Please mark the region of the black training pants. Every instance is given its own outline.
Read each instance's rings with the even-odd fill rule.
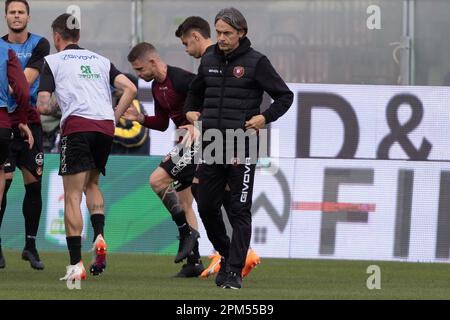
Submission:
[[[250,163],[250,158],[246,158],[245,163],[232,165],[230,164],[211,164],[213,165],[202,164],[199,166],[197,174],[199,179],[198,192],[198,207],[199,213],[206,230],[209,239],[215,248],[226,260],[230,267],[229,271],[240,274],[245,264],[248,249],[250,244],[252,228],[251,225],[251,212],[254,177],[256,165]],[[230,194],[231,198],[230,204],[231,210],[227,212],[230,223],[233,229],[231,244],[226,232],[225,225],[222,218],[221,208],[226,184],[228,184],[231,190]]]

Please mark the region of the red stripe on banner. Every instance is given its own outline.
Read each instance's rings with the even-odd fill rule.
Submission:
[[[339,212],[376,212],[376,204],[371,204],[349,203],[327,202],[293,202],[291,206],[291,210],[306,211],[319,211],[332,213]]]

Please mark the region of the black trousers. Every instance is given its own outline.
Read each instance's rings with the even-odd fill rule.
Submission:
[[[245,163],[233,165],[229,164],[201,164],[198,169],[197,175],[199,179],[198,192],[198,205],[199,213],[206,230],[208,237],[215,249],[226,259],[229,266],[229,271],[240,274],[243,267],[244,267],[247,253],[250,244],[252,228],[251,225],[252,220],[251,213],[253,185],[256,165],[246,161]],[[221,208],[226,184],[228,184],[231,190],[231,211],[227,212],[230,223],[233,229],[231,242],[227,235],[220,208]]]

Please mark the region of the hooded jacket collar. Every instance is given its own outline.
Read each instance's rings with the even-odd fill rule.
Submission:
[[[243,55],[249,51],[251,50],[251,43],[250,41],[246,36],[239,41],[239,46],[229,54],[227,55],[222,51],[219,48],[218,44],[215,45],[215,52],[220,55],[223,60],[233,60],[238,57]]]

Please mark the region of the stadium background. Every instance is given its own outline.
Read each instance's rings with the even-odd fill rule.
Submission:
[[[252,246],[264,257],[358,259],[448,262],[449,224],[447,196],[443,190],[448,181],[448,138],[440,133],[449,131],[447,89],[440,87],[449,83],[450,59],[445,59],[450,45],[445,36],[450,23],[447,18],[450,3],[443,0],[423,1],[324,1],[47,1],[31,0],[31,31],[51,38],[50,22],[74,3],[81,8],[82,39],[81,45],[109,57],[122,71],[131,71],[126,60],[127,53],[133,44],[143,40],[154,44],[167,62],[195,72],[198,62],[187,56],[174,33],[178,24],[188,15],[200,15],[212,23],[216,12],[223,7],[236,6],[243,12],[249,23],[249,36],[255,48],[265,53],[299,98],[302,92],[331,92],[348,100],[358,116],[361,138],[354,160],[336,159],[344,128],[336,114],[327,110],[314,113],[311,135],[310,155],[300,157],[297,124],[299,109],[298,100],[283,121],[273,126],[281,139],[277,155],[275,141],[271,147],[271,155],[278,158],[264,161],[261,166],[271,168],[274,162],[286,178],[277,188],[272,176],[259,170],[255,194],[254,223]],[[112,157],[107,168],[109,174],[102,182],[107,208],[107,235],[110,248],[112,252],[143,252],[173,254],[177,247],[176,232],[168,214],[148,187],[148,176],[168,149],[173,136],[169,133],[150,132],[152,157]],[[389,155],[397,160],[380,160],[375,152],[380,142],[390,131],[385,118],[386,107],[391,98],[402,92],[418,97],[424,108],[423,124],[412,133],[410,139],[418,150],[424,137],[434,144],[427,162],[412,159],[396,144]],[[61,227],[61,202],[62,186],[55,174],[58,162],[57,155],[47,155],[44,179],[44,205],[37,247],[42,250],[66,250]],[[354,181],[363,187],[345,189],[334,202],[376,205],[366,210],[337,210],[327,213],[319,204],[329,201],[323,174],[329,169],[351,168],[373,170],[368,176],[356,174]],[[2,229],[2,246],[7,249],[21,249],[23,245],[23,219],[21,213],[22,184],[20,177],[16,175]],[[381,10],[381,30],[371,30],[366,27],[368,5],[378,5]],[[140,98],[151,115],[152,100],[148,84],[140,82]],[[208,254],[210,249],[202,229],[202,254]],[[406,107],[400,118],[407,121],[412,111]],[[85,234],[88,244],[91,238],[89,224]],[[380,89],[387,95],[378,101]],[[2,24],[0,31],[6,34],[6,27]],[[429,89],[439,93],[430,97]],[[323,84],[309,86],[301,83]],[[343,175],[338,171],[334,177]],[[401,85],[429,86],[414,87]]]

